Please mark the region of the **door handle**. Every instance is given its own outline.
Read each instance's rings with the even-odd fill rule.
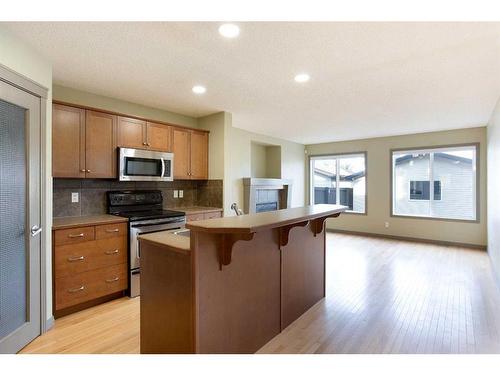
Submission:
[[[31,228],[31,236],[34,237],[41,233],[42,232],[42,228],[37,225],[33,225]]]
[[[66,290],[70,293],[76,293],[80,291],[83,291],[85,288],[85,286],[83,285],[77,288],[71,289]]]
[[[164,177],[165,171],[165,163],[163,158],[160,158],[161,162],[162,169],[161,170],[161,177]]]
[[[82,261],[86,258],[83,256],[79,256],[75,257],[71,257],[67,258],[67,261],[70,262]]]

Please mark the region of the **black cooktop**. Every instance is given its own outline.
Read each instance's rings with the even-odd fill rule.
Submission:
[[[127,218],[131,221],[158,219],[168,218],[181,217],[185,216],[185,213],[183,212],[168,210],[147,210],[145,211],[125,211],[114,213],[115,215]]]
[[[131,221],[146,220],[170,218],[181,217],[186,216],[184,212],[163,209],[163,193],[159,190],[130,190],[128,191],[111,191],[107,192],[108,204],[108,213],[127,218]]]

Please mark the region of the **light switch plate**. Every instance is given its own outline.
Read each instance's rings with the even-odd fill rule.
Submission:
[[[71,195],[71,202],[74,203],[78,203],[79,201],[79,193],[77,192],[72,192]]]
[[[179,196],[179,191],[178,190],[174,190],[173,196],[174,198],[178,198]]]
[[[183,198],[183,190],[179,190],[179,198]]]

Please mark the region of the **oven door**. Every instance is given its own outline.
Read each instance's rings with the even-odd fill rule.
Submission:
[[[119,148],[119,181],[173,181],[173,154],[169,153],[135,149],[129,148]]]

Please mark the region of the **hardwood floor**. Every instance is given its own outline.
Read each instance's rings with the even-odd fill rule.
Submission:
[[[330,233],[327,236],[327,296],[262,348],[257,353],[500,353],[500,293],[494,281],[488,256],[485,251]],[[27,346],[21,353],[139,353],[139,299],[124,298],[59,319],[53,329]]]

